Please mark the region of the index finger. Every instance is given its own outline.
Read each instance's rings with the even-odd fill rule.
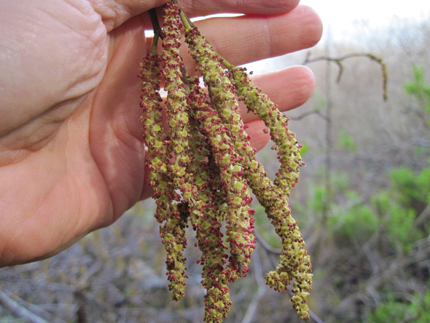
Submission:
[[[179,3],[188,16],[191,17],[221,13],[234,13],[255,14],[268,15],[285,13],[294,9],[298,4],[300,0],[248,0],[246,1],[240,0],[179,0]],[[126,21],[153,8],[159,7],[168,2],[167,0],[146,0],[142,1],[130,0],[106,0],[102,1],[96,0],[89,0],[90,3],[94,10],[100,15],[102,20],[105,25],[108,32],[118,27]],[[151,28],[149,19],[145,19],[147,24],[144,26],[147,30]]]
[[[298,6],[300,0],[273,0],[269,1],[255,0],[210,0],[211,1],[203,0],[178,0],[183,10],[190,16],[202,16],[220,13],[239,13],[248,14],[269,15],[286,13]]]

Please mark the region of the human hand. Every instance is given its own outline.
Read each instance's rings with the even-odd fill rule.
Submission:
[[[112,224],[120,215],[138,201],[151,195],[151,190],[145,182],[144,165],[145,153],[142,141],[142,124],[138,121],[141,111],[139,107],[140,83],[137,77],[140,61],[145,54],[150,40],[145,40],[144,29],[151,29],[149,16],[146,10],[163,5],[167,0],[42,0],[0,1],[0,26],[3,31],[0,43],[0,266],[11,265],[49,257],[63,250],[93,230]],[[253,1],[198,1],[184,0],[180,3],[189,16],[205,15],[223,12],[246,13],[244,17],[209,19],[195,23],[221,55],[236,65],[300,50],[314,45],[321,36],[321,21],[310,8],[297,6],[299,0]],[[306,67],[294,67],[255,78],[255,82],[277,103],[283,111],[299,106],[309,98],[313,90],[314,80],[312,73]],[[261,130],[265,125],[244,113],[244,120],[250,126],[247,131],[253,137],[252,144],[259,150],[270,140]],[[186,65],[192,59],[184,54]]]

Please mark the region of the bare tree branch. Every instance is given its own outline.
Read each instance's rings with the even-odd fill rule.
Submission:
[[[20,317],[30,322],[35,323],[48,323],[48,321],[47,321],[30,311],[26,308],[11,298],[4,292],[0,289],[0,302],[6,307],[14,313]]]
[[[333,62],[337,64],[339,68],[339,72],[338,74],[337,81],[339,84],[344,69],[342,63],[344,60],[355,57],[366,57],[379,64],[381,68],[383,81],[383,98],[385,102],[387,99],[387,85],[388,79],[387,68],[385,64],[381,58],[373,54],[369,53],[356,53],[345,55],[341,57],[337,58],[326,56],[321,56],[316,58],[310,59],[311,54],[309,51],[303,64],[304,65],[310,63],[324,60],[325,61]]]
[[[241,323],[250,323],[254,317],[259,302],[266,292],[266,287],[265,283],[263,279],[263,272],[260,259],[258,253],[258,247],[254,251],[252,260],[254,267],[254,272],[255,270],[254,276],[256,281],[258,285],[258,289],[248,307],[245,315]]]
[[[323,119],[328,122],[329,121],[327,117],[322,114],[319,110],[314,110],[302,114],[297,117],[290,117],[288,118],[295,121],[300,120],[311,115],[315,114],[322,118]]]
[[[430,217],[430,204],[427,205],[427,206],[421,213],[415,221],[414,226],[417,227],[421,227]]]
[[[253,234],[257,239],[257,240],[266,251],[273,254],[278,255],[282,254],[281,249],[273,248],[269,245],[257,231],[256,229]]]

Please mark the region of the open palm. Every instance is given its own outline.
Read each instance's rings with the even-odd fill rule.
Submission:
[[[15,264],[48,257],[62,250],[93,230],[109,225],[140,199],[150,196],[151,191],[145,183],[144,165],[145,151],[142,142],[139,101],[140,86],[138,77],[139,62],[146,53],[147,43],[143,30],[150,28],[150,20],[146,11],[163,4],[167,0],[39,0],[4,1],[0,2],[0,74],[0,266]],[[296,7],[298,1],[291,0],[265,1],[197,1],[185,0],[180,3],[190,16],[226,12],[241,12],[247,14],[243,17],[210,19],[197,24],[217,50],[234,64],[240,64],[305,48],[314,45],[322,34],[319,18],[307,7]],[[313,76],[305,67],[295,67],[261,77],[255,81],[285,110],[293,108],[307,100],[313,89]],[[253,145],[260,149],[266,144],[268,139],[261,130],[263,125],[251,115],[246,115],[245,120],[250,123],[249,133],[254,136]]]

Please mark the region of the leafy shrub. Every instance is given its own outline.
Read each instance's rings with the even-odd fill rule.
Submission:
[[[362,243],[366,242],[376,231],[378,226],[378,220],[373,211],[370,207],[362,203],[353,206],[346,211],[338,214],[330,219],[329,223],[337,234],[345,238],[358,240]]]
[[[405,83],[405,89],[407,94],[415,97],[422,104],[424,112],[430,113],[430,84],[426,83],[424,70],[421,66],[417,65],[413,67],[413,79],[409,82]]]
[[[430,322],[430,292],[428,292],[422,297],[416,293],[410,302],[396,301],[393,295],[389,295],[388,300],[380,304],[373,313],[370,313],[366,322],[371,323],[405,322],[424,323]]]

